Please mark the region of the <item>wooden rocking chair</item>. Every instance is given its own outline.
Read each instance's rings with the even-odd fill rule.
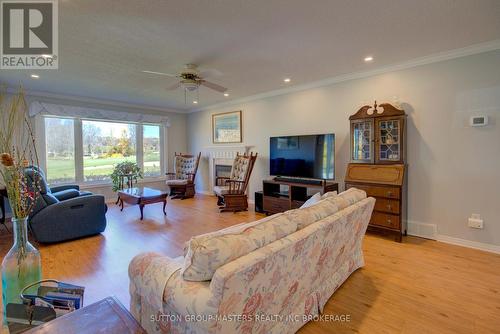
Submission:
[[[166,183],[170,190],[170,194],[174,200],[178,198],[183,199],[193,197],[195,194],[195,183],[194,183],[196,175],[201,154],[201,151],[197,156],[180,153],[179,154],[175,153],[174,172],[172,173],[166,173],[167,177]]]
[[[217,203],[220,212],[231,211],[244,211],[248,209],[248,200],[246,192],[249,180],[257,157],[257,152],[255,155],[251,152],[249,156],[237,154],[232,167],[230,177],[216,177],[216,185],[213,190],[218,199]]]

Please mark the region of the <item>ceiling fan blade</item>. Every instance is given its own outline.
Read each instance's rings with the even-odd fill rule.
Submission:
[[[203,78],[215,77],[219,77],[223,75],[224,74],[220,71],[216,69],[202,69],[204,70],[200,70],[199,75]]]
[[[180,87],[181,87],[181,83],[179,82],[176,83],[166,88],[166,90],[175,90]]]
[[[222,93],[228,90],[224,87],[214,83],[206,81],[207,80],[202,80],[201,79],[200,84],[214,90]]]
[[[164,76],[173,77],[177,77],[177,75],[166,73],[151,71],[144,70],[142,71],[141,72],[149,74],[161,75]]]

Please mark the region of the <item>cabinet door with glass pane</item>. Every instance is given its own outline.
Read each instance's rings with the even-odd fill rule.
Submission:
[[[373,127],[374,129],[374,124],[372,119],[366,119],[362,120],[351,121],[351,161],[361,163],[372,163],[374,160],[374,155],[373,142],[374,134]]]
[[[404,161],[403,142],[404,118],[400,117],[396,118],[382,118],[376,120],[375,129],[376,134],[375,135],[376,140],[375,143],[375,163],[401,163]]]

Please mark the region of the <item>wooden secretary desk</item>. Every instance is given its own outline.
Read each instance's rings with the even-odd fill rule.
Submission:
[[[407,207],[406,170],[406,115],[404,111],[386,103],[379,105],[375,102],[374,106],[364,106],[349,118],[350,122],[350,159],[345,178],[345,189],[355,187],[366,191],[368,196],[376,197],[376,204],[369,225],[369,229],[386,231],[394,234],[397,241],[401,242],[403,233],[406,236],[407,224],[406,213]]]

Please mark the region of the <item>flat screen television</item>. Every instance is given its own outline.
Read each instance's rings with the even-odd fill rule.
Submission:
[[[274,176],[280,176],[317,179],[335,179],[335,134],[321,134],[319,135],[282,136],[270,138],[270,174]]]

